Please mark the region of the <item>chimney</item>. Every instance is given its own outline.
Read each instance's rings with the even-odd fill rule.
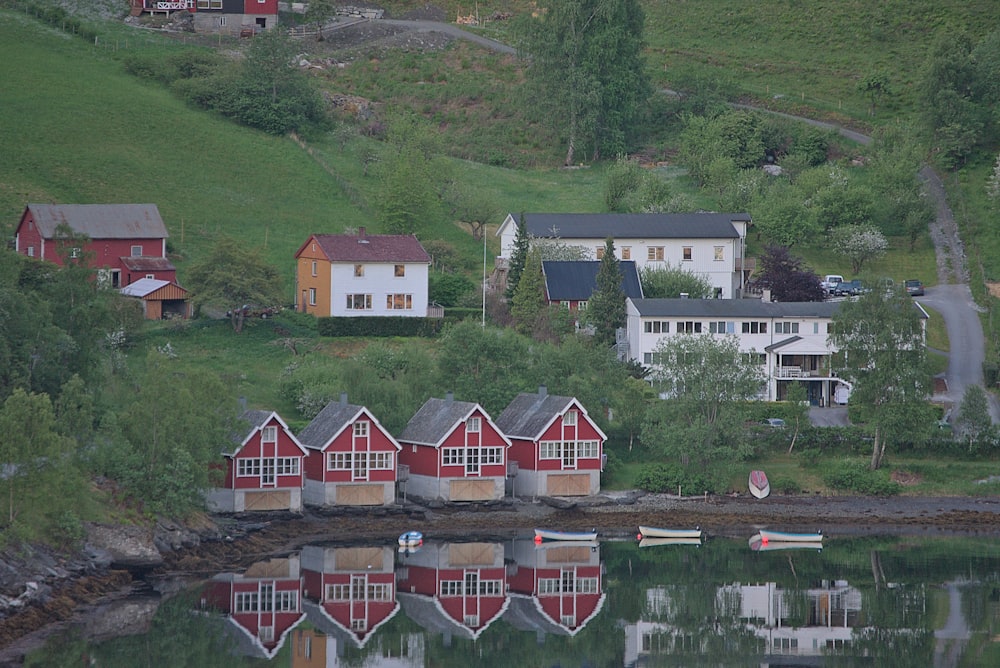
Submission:
[[[240,396],[238,399],[238,403],[241,415],[247,411],[247,398],[244,396]]]
[[[445,402],[449,404],[453,402],[454,400],[454,394],[452,391],[448,391],[446,394],[445,398]]]
[[[538,395],[541,397],[546,397],[547,395],[547,386],[543,385],[540,385],[538,391]]]
[[[772,302],[771,290],[768,288],[763,288],[762,291],[762,296],[761,298],[763,302]]]
[[[340,406],[345,408],[348,404],[348,395],[345,391],[340,394]]]

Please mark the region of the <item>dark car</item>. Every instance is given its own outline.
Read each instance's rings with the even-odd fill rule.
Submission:
[[[924,286],[920,280],[916,279],[906,279],[905,284],[906,292],[911,296],[922,296],[925,294],[924,290]]]
[[[857,296],[869,292],[869,289],[862,284],[861,280],[857,279],[852,280],[839,283],[835,286],[834,294],[838,296]]]

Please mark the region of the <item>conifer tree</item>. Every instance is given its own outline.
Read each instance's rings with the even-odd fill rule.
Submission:
[[[596,341],[609,345],[614,344],[616,330],[625,325],[626,318],[625,297],[619,265],[615,252],[613,239],[609,237],[606,241],[604,251],[597,274],[595,290],[588,302],[585,321],[594,327]]]
[[[525,334],[530,334],[537,320],[545,305],[540,253],[532,248],[529,252],[512,299],[511,314],[515,320],[518,331]]]
[[[512,300],[524,269],[530,245],[530,241],[527,229],[525,217],[523,213],[521,213],[516,231],[513,250],[511,254],[510,263],[508,271],[507,284],[505,295],[508,299]]]

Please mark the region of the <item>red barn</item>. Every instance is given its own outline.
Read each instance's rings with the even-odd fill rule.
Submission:
[[[400,464],[409,467],[408,492],[418,497],[451,501],[473,501],[496,500],[503,498],[505,490],[507,451],[511,443],[496,426],[483,408],[476,403],[455,401],[452,394],[448,393],[445,399],[430,398],[410,420],[397,440],[401,443]]]
[[[294,556],[255,563],[242,574],[224,573],[214,576],[203,592],[202,605],[226,614],[238,643],[237,647],[241,654],[270,659],[276,655],[283,645],[288,635],[305,617],[302,607],[301,596],[302,581],[299,572],[299,557]]]
[[[406,567],[401,572],[399,584],[399,600],[408,617],[432,632],[476,640],[492,622],[501,617],[508,607],[507,580],[503,545],[499,543],[452,543],[448,544],[426,544],[406,558]]]
[[[296,438],[282,419],[273,411],[249,410],[240,417],[246,428],[233,438],[236,446],[233,452],[223,452],[226,461],[224,486],[210,490],[207,501],[210,510],[218,512],[234,512],[276,510],[302,511],[303,463],[307,450]]]
[[[155,204],[71,205],[28,204],[18,224],[15,235],[15,248],[18,253],[63,265],[68,258],[81,257],[97,270],[99,280],[108,287],[121,288],[144,277],[172,282],[176,282],[176,269],[167,258],[166,241],[168,234]],[[65,226],[73,235],[86,237],[89,241],[78,247],[71,239],[61,238],[61,226]]]
[[[519,465],[514,482],[514,494],[521,496],[565,496],[597,494],[600,490],[600,476],[602,465],[603,445],[607,438],[576,398],[548,395],[545,387],[541,387],[537,394],[521,393],[514,399],[497,419],[496,424],[511,442],[509,458]]]
[[[394,502],[399,445],[366,408],[347,403],[347,394],[342,394],[339,402],[330,402],[299,434],[298,439],[308,450],[305,467],[304,503],[312,505],[388,505]]]
[[[602,568],[599,543],[592,542],[555,541],[538,545],[529,540],[516,540],[512,542],[511,556],[516,565],[513,575],[508,578],[511,601],[503,619],[518,629],[573,637],[600,612],[606,599],[602,589]]]
[[[400,607],[396,595],[396,578],[394,569],[395,549],[388,547],[333,547],[305,546],[301,553],[305,600],[303,604],[307,617],[312,625],[330,636],[350,642],[360,649],[375,635],[377,629],[398,613]]]

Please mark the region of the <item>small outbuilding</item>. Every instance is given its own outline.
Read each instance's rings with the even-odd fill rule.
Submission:
[[[148,320],[157,320],[175,317],[187,319],[191,317],[191,308],[188,299],[188,291],[174,282],[151,278],[142,278],[120,290],[121,294],[139,299],[142,305],[144,317]]]

